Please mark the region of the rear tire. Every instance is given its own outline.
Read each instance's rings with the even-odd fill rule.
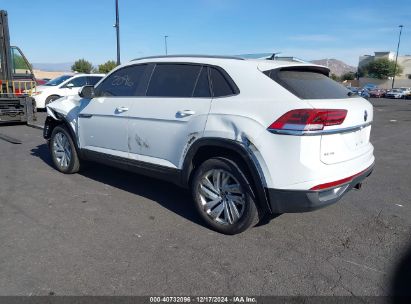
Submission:
[[[244,231],[250,227],[256,225],[259,220],[258,210],[254,200],[256,200],[248,179],[244,173],[236,163],[226,158],[217,157],[209,159],[202,163],[195,171],[191,185],[192,194],[195,202],[196,208],[203,220],[213,229],[221,233],[233,235]]]
[[[49,142],[50,153],[54,164],[55,168],[59,171],[66,174],[70,174],[78,172],[80,168],[80,160],[77,153],[76,147],[70,134],[70,133],[64,125],[59,125],[54,128]]]

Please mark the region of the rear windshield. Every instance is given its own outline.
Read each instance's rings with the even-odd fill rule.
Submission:
[[[299,70],[271,70],[263,72],[268,76],[292,93],[302,99],[341,99],[346,98],[352,95],[352,92],[327,76],[317,71]]]

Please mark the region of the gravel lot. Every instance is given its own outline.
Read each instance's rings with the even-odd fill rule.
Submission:
[[[0,295],[150,295],[386,295],[408,284],[411,290],[411,281],[409,277],[411,244],[411,101],[371,100],[375,107],[375,120],[372,133],[372,141],[375,147],[376,165],[374,173],[365,183],[361,191],[352,191],[339,203],[315,212],[300,214],[283,214],[262,225],[237,236],[224,236],[205,228],[193,209],[189,194],[171,184],[99,165],[92,166],[81,174],[63,175],[52,168],[46,144],[42,138],[42,131],[22,125],[0,127],[0,133],[20,139],[24,143],[17,145],[0,140]],[[46,113],[39,113],[41,122]]]

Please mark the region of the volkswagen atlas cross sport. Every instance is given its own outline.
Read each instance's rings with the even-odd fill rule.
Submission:
[[[329,78],[329,68],[312,64],[265,60],[244,60],[239,58],[203,56],[173,56],[144,58],[132,61],[115,69],[94,86],[84,86],[79,95],[62,98],[47,106],[48,116],[45,123],[44,137],[48,140],[52,159],[57,170],[68,174],[78,172],[84,160],[108,164],[150,176],[167,180],[190,189],[196,208],[203,219],[211,228],[226,234],[240,233],[268,214],[310,211],[335,203],[352,188],[360,188],[362,181],[371,174],[374,164],[373,146],[370,142],[371,123],[373,119],[373,109],[370,103]]]

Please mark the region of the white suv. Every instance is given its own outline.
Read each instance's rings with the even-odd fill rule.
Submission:
[[[145,58],[132,61],[115,69],[94,87],[84,87],[78,96],[58,100],[47,106],[48,115],[43,136],[48,140],[52,158],[56,168],[63,173],[76,173],[85,159],[111,165],[167,180],[191,189],[196,208],[203,219],[215,230],[228,234],[238,233],[255,224],[266,214],[310,211],[336,202],[353,187],[360,188],[362,182],[372,171],[374,164],[373,147],[369,141],[373,111],[372,105],[361,97],[351,96],[351,92],[328,77],[329,71],[326,67],[309,64],[262,60],[247,60],[225,57],[174,56]]]
[[[86,85],[94,85],[101,80],[104,76],[104,74],[65,74],[53,79],[49,81],[45,84],[37,87],[33,95],[36,102],[36,107],[40,109],[45,109],[46,105],[55,100],[63,96],[78,95],[79,89]]]

